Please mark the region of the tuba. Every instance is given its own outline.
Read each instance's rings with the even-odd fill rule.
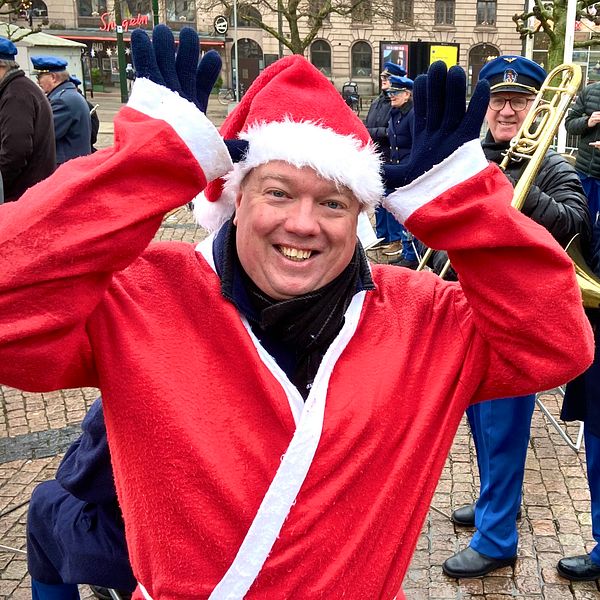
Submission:
[[[529,162],[515,185],[512,204],[517,210],[521,210],[531,187],[534,182],[546,153],[570,105],[580,86],[582,75],[579,65],[569,63],[557,66],[548,75],[536,97],[529,112],[516,136],[514,137],[499,168],[505,169],[511,160],[525,160]],[[574,263],[576,276],[582,295],[585,308],[600,308],[600,280],[584,261],[577,235],[567,246],[567,252]],[[417,270],[422,270],[431,256],[431,249],[428,249],[421,261]],[[440,273],[441,278],[445,275],[450,265],[449,260]]]

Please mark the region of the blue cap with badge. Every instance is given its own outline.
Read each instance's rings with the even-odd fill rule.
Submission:
[[[392,76],[402,77],[406,76],[407,72],[405,68],[401,65],[391,62],[385,62],[383,70],[381,74],[383,76]]]
[[[484,65],[480,72],[479,77],[480,80],[486,79],[490,84],[492,93],[503,91],[537,94],[547,75],[546,71],[538,64],[531,60],[521,56],[510,55],[497,57]]]
[[[58,72],[66,70],[68,62],[60,57],[52,56],[32,56],[31,61],[36,71],[40,73]]]
[[[393,75],[389,77],[390,88],[387,90],[389,91],[413,90],[414,81],[408,77],[402,76],[393,76]]]
[[[14,58],[17,53],[17,49],[14,43],[6,38],[0,37],[0,60],[14,60]]]

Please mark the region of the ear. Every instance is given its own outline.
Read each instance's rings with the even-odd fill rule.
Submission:
[[[243,193],[242,189],[240,189],[237,194],[236,196],[235,203],[235,210],[233,223],[237,226],[238,212],[242,199]]]

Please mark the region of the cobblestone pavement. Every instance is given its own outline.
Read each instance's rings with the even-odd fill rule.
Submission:
[[[597,583],[570,583],[558,577],[554,566],[561,556],[582,553],[593,548],[584,453],[571,451],[537,409],[534,415],[531,442],[527,462],[523,501],[524,517],[519,524],[520,537],[519,558],[515,569],[508,567],[482,579],[454,581],[443,575],[440,564],[450,555],[468,544],[472,531],[455,528],[447,517],[453,509],[471,501],[478,489],[474,449],[465,422],[460,427],[433,500],[433,507],[425,522],[414,557],[404,583],[404,590],[409,600],[507,600],[512,597],[527,600],[600,600],[600,593]],[[90,388],[35,394],[0,386],[0,599],[9,598],[17,600],[30,598],[30,587],[24,553],[25,541],[26,502],[36,484],[52,477],[68,444],[77,436],[78,426],[98,391]],[[162,240],[200,241],[205,233],[193,224],[190,212],[184,207],[167,216],[156,237]],[[119,104],[115,96],[96,94],[95,102],[101,102],[102,135],[100,147],[109,144],[111,118]],[[561,395],[554,390],[541,396],[553,415],[559,415]],[[219,106],[211,116],[218,124],[224,116],[224,107]],[[91,598],[88,587],[82,587],[82,598]],[[570,425],[568,429],[572,437],[577,436],[577,427]]]

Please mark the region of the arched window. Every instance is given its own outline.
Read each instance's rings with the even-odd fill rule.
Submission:
[[[331,47],[325,40],[316,40],[311,44],[310,51],[310,57],[311,63],[325,75],[329,77],[331,76]]]
[[[239,51],[240,52],[239,59],[262,59],[263,55],[262,49],[259,44],[255,41],[251,39],[247,38],[243,38],[238,41]],[[236,48],[234,44],[231,51],[232,53],[232,59],[234,58],[236,53]]]
[[[471,93],[478,80],[480,71],[485,64],[491,60],[499,56],[500,54],[497,48],[489,44],[482,43],[474,46],[469,53],[468,65],[470,94]]]
[[[41,0],[33,0],[32,5],[32,12],[34,17],[48,17],[48,12],[47,5]]]
[[[256,28],[257,26],[256,22],[262,22],[262,15],[255,7],[243,4],[239,4],[237,10],[237,15],[238,27],[252,27]],[[231,10],[229,14],[229,22],[231,27],[234,27],[233,10]]]
[[[166,7],[167,21],[174,22],[189,23],[195,21],[195,5],[194,0],[167,0]]]
[[[369,44],[364,41],[359,41],[354,44],[351,50],[351,73],[352,77],[371,77],[372,73],[372,50]]]

